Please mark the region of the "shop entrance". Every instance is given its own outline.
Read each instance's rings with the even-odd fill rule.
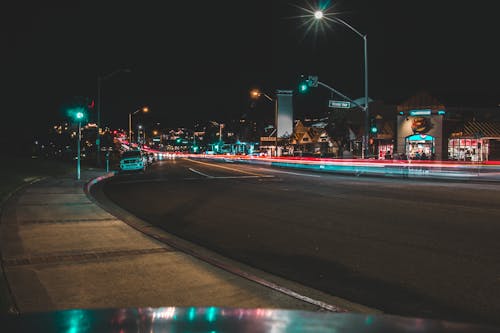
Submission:
[[[406,153],[409,159],[432,159],[435,154],[435,139],[433,136],[422,134],[417,134],[406,137],[405,140]]]

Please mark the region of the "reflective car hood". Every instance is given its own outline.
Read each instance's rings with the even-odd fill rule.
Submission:
[[[500,332],[500,327],[483,326],[461,323],[394,316],[347,313],[315,312],[293,310],[256,308],[252,309],[209,307],[161,307],[159,308],[135,308],[84,310],[77,309],[60,311],[0,316],[0,326],[3,332],[71,332],[87,333],[104,332],[264,332],[309,332],[313,333],[332,332],[382,332],[386,333],[393,332]]]

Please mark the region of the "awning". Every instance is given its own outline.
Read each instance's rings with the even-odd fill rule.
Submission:
[[[463,137],[474,138],[491,137],[500,138],[500,122],[492,122],[474,121],[470,121],[465,123],[461,131],[456,131],[458,132],[453,133],[452,137]]]

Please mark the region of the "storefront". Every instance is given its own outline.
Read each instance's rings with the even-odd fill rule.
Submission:
[[[448,141],[448,156],[450,160],[465,161],[482,161],[484,157],[487,153],[488,147],[484,146],[481,139],[470,139],[450,138]]]
[[[398,134],[397,145],[397,150],[399,154],[405,154],[408,159],[437,159],[439,160],[443,158],[443,147],[442,143],[443,139],[442,134],[443,117],[445,113],[444,110],[418,109],[414,109],[407,112],[400,112],[397,121],[397,130]]]
[[[378,159],[384,160],[385,159],[392,159],[394,156],[394,146],[391,142],[391,144],[387,144],[381,143],[378,146]]]
[[[448,141],[448,158],[452,160],[477,162],[500,159],[500,123],[491,122],[469,121],[463,125],[463,128],[459,131],[452,133]]]
[[[424,160],[429,159],[435,159],[435,148],[436,146],[435,141],[435,137],[425,134],[415,134],[409,136],[405,138],[405,152],[406,156],[410,159],[420,159]]]
[[[397,145],[396,150],[398,154],[405,154],[407,158],[414,159],[435,159],[440,160],[448,158],[443,150],[443,119],[446,113],[445,107],[434,98],[425,92],[421,92],[406,101],[397,107],[398,114],[397,119]]]

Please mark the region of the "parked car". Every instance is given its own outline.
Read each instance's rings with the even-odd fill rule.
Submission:
[[[139,150],[130,150],[122,153],[120,160],[120,171],[122,172],[133,171],[138,172],[145,171],[146,165],[145,159],[143,153]]]

